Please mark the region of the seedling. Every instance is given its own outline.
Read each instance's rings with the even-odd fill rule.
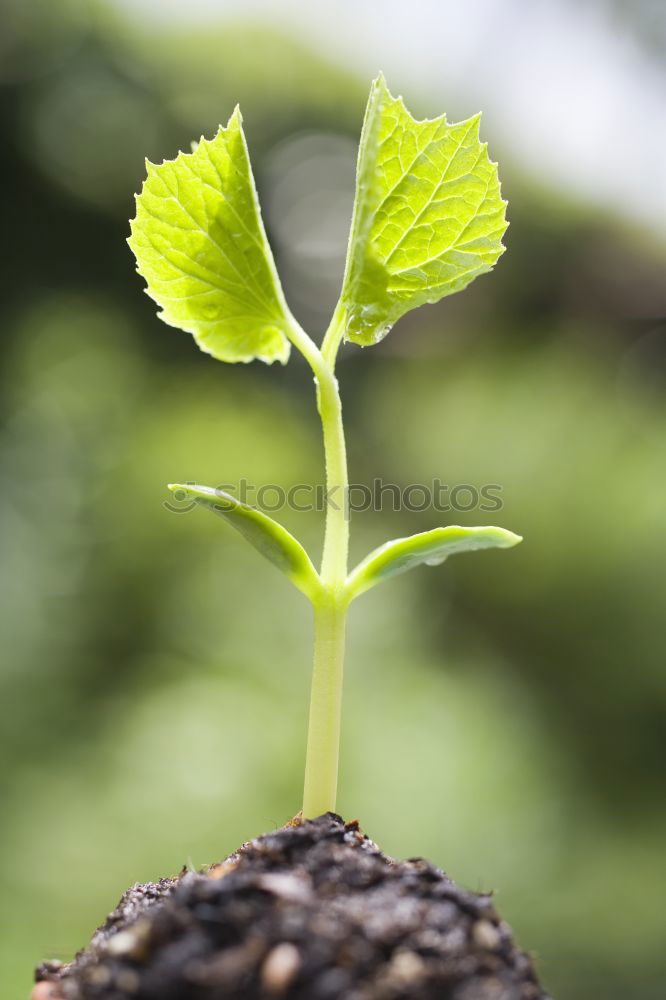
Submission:
[[[292,345],[301,353],[314,373],[317,405],[322,424],[328,496],[347,496],[348,475],[340,396],[334,367],[342,340],[365,346],[377,344],[406,312],[464,289],[475,277],[491,270],[504,249],[501,240],[507,226],[496,166],[479,140],[479,116],[451,125],[444,116],[418,122],[389,91],[381,74],[372,84],[358,154],[355,202],[341,296],[320,347],[301,327],[287,306],[265,232],[238,107],[212,140],[201,139],[191,150],[159,165],[149,163],[129,241],[150,296],[160,305],[160,319],[193,335],[200,349],[221,362],[288,362]],[[314,606],[314,655],[303,808],[305,818],[335,809],[336,798],[346,615],[352,601],[378,583],[421,564],[437,565],[456,552],[517,545],[521,537],[498,527],[440,527],[381,545],[348,574],[349,522],[345,502],[327,505],[321,566],[318,572],[300,542],[276,521],[221,490],[203,486],[171,484],[200,505],[222,516],[284,573]]]

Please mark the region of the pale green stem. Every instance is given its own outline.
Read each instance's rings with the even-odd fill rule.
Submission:
[[[303,355],[313,370],[317,387],[317,399],[323,432],[326,472],[326,509],[325,532],[321,576],[324,587],[335,593],[341,591],[347,576],[347,566],[349,530],[347,506],[348,483],[346,449],[338,384],[334,373],[336,354],[340,343],[342,315],[337,308],[320,351],[305,331],[293,320],[288,333],[291,341]]]
[[[290,339],[306,358],[315,375],[325,451],[327,500],[324,543],[321,570],[322,590],[313,602],[315,622],[314,656],[306,762],[303,813],[304,817],[313,817],[335,809],[337,786],[347,601],[344,590],[347,573],[349,527],[347,503],[348,480],[346,450],[339,392],[334,372],[335,362],[343,331],[344,312],[337,308],[320,351],[305,332],[295,324]]]
[[[337,355],[344,333],[346,318],[346,310],[339,302],[326,333],[322,345],[321,352],[325,361],[334,369]]]
[[[348,483],[346,449],[340,399],[336,379],[332,374],[331,380],[319,385],[319,408],[323,432],[326,470],[326,506],[325,529],[321,574],[323,585],[335,592],[340,591],[346,581],[347,569],[349,528],[348,511]]]
[[[315,606],[315,639],[303,805],[303,816],[309,819],[335,809],[337,789],[346,615],[346,603],[340,603],[330,595],[325,595]]]
[[[327,498],[325,536],[321,575],[324,583],[338,589],[344,582],[347,575],[348,541],[349,537],[348,504],[348,480],[346,450],[341,405],[337,381],[334,374],[337,353],[343,336],[345,315],[344,309],[338,304],[323,341],[321,352],[322,359],[331,377],[319,386],[319,407],[323,431],[326,468]]]

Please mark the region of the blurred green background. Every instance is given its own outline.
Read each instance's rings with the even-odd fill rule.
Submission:
[[[164,508],[167,481],[319,483],[322,457],[310,375],[297,357],[285,368],[215,365],[184,335],[159,323],[124,243],[146,156],[158,161],[214,129],[240,101],[270,237],[293,311],[316,334],[336,299],[351,208],[355,151],[369,80],[379,66],[418,114],[464,118],[480,108],[509,203],[508,251],[496,270],[464,293],[408,317],[374,350],[345,349],[340,368],[353,481],[501,483],[504,507],[492,519],[526,536],[516,551],[471,556],[400,578],[361,599],[351,613],[339,805],[393,855],[427,855],[472,889],[491,889],[558,1000],[656,1000],[663,997],[666,919],[658,886],[664,867],[665,598],[666,368],[663,112],[664,7],[658,3],[479,3],[466,19],[460,5],[418,2],[408,24],[398,4],[345,3],[322,10],[299,3],[98,3],[3,0],[0,63],[3,196],[2,395],[0,523],[2,664],[0,668],[0,975],[3,998],[26,997],[37,960],[73,955],[128,885],[222,858],[240,842],[285,821],[299,808],[309,687],[310,623],[306,602],[228,528],[199,511],[175,514]],[[361,513],[353,521],[353,559],[386,538],[435,526],[440,514]],[[321,528],[317,517],[284,511],[280,517],[317,555]],[[489,518],[471,510],[448,519],[473,524]]]

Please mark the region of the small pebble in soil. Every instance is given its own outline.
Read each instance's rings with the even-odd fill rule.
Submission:
[[[184,872],[176,878],[132,887],[71,964],[43,963],[37,970],[33,1000],[338,1000],[547,1000],[529,957],[514,945],[510,928],[497,914],[490,896],[460,890],[442,871],[420,858],[399,862],[387,856],[352,823],[330,813],[315,820],[285,827],[242,846],[233,856],[201,873]]]
[[[301,965],[300,953],[295,945],[288,942],[282,942],[274,947],[267,956],[262,966],[260,978],[261,987],[266,993],[279,996],[285,994],[298,973]]]

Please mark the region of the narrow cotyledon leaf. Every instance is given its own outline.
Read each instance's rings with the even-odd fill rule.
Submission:
[[[479,141],[479,115],[459,123],[448,124],[445,115],[421,122],[413,118],[400,98],[392,97],[381,74],[373,83],[366,112],[358,156],[355,204],[340,306],[344,312],[344,338],[365,346],[379,341],[405,312],[426,303],[432,303],[467,286],[475,277],[492,269],[504,249],[501,240],[507,226],[496,164],[489,159],[486,144]]]
[[[369,554],[350,574],[347,581],[345,593],[350,600],[386,579],[423,564],[434,566],[440,564],[452,554],[491,548],[506,548],[514,546],[522,540],[521,536],[504,529],[492,526],[472,527],[448,526],[437,528],[405,538],[395,539],[384,544]]]
[[[192,499],[199,505],[223,517],[257,550],[284,573],[298,589],[312,600],[320,590],[320,579],[304,548],[284,527],[262,512],[244,503],[222,490],[206,486],[187,484],[169,484],[168,488],[173,492],[179,492]]]

